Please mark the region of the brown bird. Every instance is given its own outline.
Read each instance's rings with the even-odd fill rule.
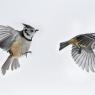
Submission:
[[[74,60],[78,65],[82,67],[83,71],[85,69],[88,73],[90,69],[92,72],[95,72],[95,54],[93,50],[95,49],[95,33],[87,33],[89,34],[84,34],[76,36],[69,40],[65,42],[60,43],[60,47],[59,50],[61,50],[67,46],[70,45],[72,45],[72,52],[71,53]]]

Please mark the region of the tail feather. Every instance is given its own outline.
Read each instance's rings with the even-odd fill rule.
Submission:
[[[9,67],[13,60],[11,56],[10,55],[3,65],[1,69],[3,75],[5,75],[6,71],[7,69],[8,71]]]
[[[10,55],[3,65],[1,69],[3,75],[5,75],[7,70],[8,70],[10,66],[11,64],[11,70],[18,69],[16,68],[20,67],[19,62],[17,58],[14,58],[11,56]]]
[[[59,50],[61,50],[70,44],[67,42],[69,41],[60,43],[60,47]]]
[[[13,62],[11,66],[11,70],[17,69],[19,66],[20,68],[20,66],[19,62],[17,58],[16,57],[13,61]]]

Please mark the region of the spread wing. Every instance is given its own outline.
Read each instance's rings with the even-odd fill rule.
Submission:
[[[6,26],[0,25],[0,48],[1,48],[5,50],[9,50],[10,47],[13,42],[16,38],[19,33],[18,31],[13,29],[12,27],[8,26]]]
[[[74,60],[76,63],[77,64],[81,67],[82,67],[83,71],[85,69],[88,73],[90,69],[93,73],[95,70],[95,55],[92,49],[91,48],[89,49],[82,49],[80,55],[79,52],[79,48],[76,47],[78,46],[72,46],[72,56]]]

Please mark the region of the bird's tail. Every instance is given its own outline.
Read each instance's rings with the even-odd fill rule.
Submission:
[[[69,42],[67,41],[65,42],[61,42],[60,45],[59,51],[63,49],[64,48],[69,45]]]
[[[1,69],[3,75],[7,74],[6,73],[6,70],[8,70],[11,64],[11,70],[18,69],[16,68],[20,67],[20,65],[18,59],[13,57],[10,55],[7,59],[3,65]]]

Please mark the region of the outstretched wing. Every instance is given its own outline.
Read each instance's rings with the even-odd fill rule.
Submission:
[[[83,71],[85,69],[88,73],[90,69],[93,73],[95,70],[95,55],[92,49],[91,48],[89,49],[82,49],[80,55],[79,52],[79,48],[76,46],[72,46],[72,56],[74,60],[76,63],[77,64],[82,67]]]
[[[8,26],[6,26],[0,25],[0,48],[7,50],[9,50],[10,46],[16,38],[19,33],[18,31],[13,29],[12,27]]]

